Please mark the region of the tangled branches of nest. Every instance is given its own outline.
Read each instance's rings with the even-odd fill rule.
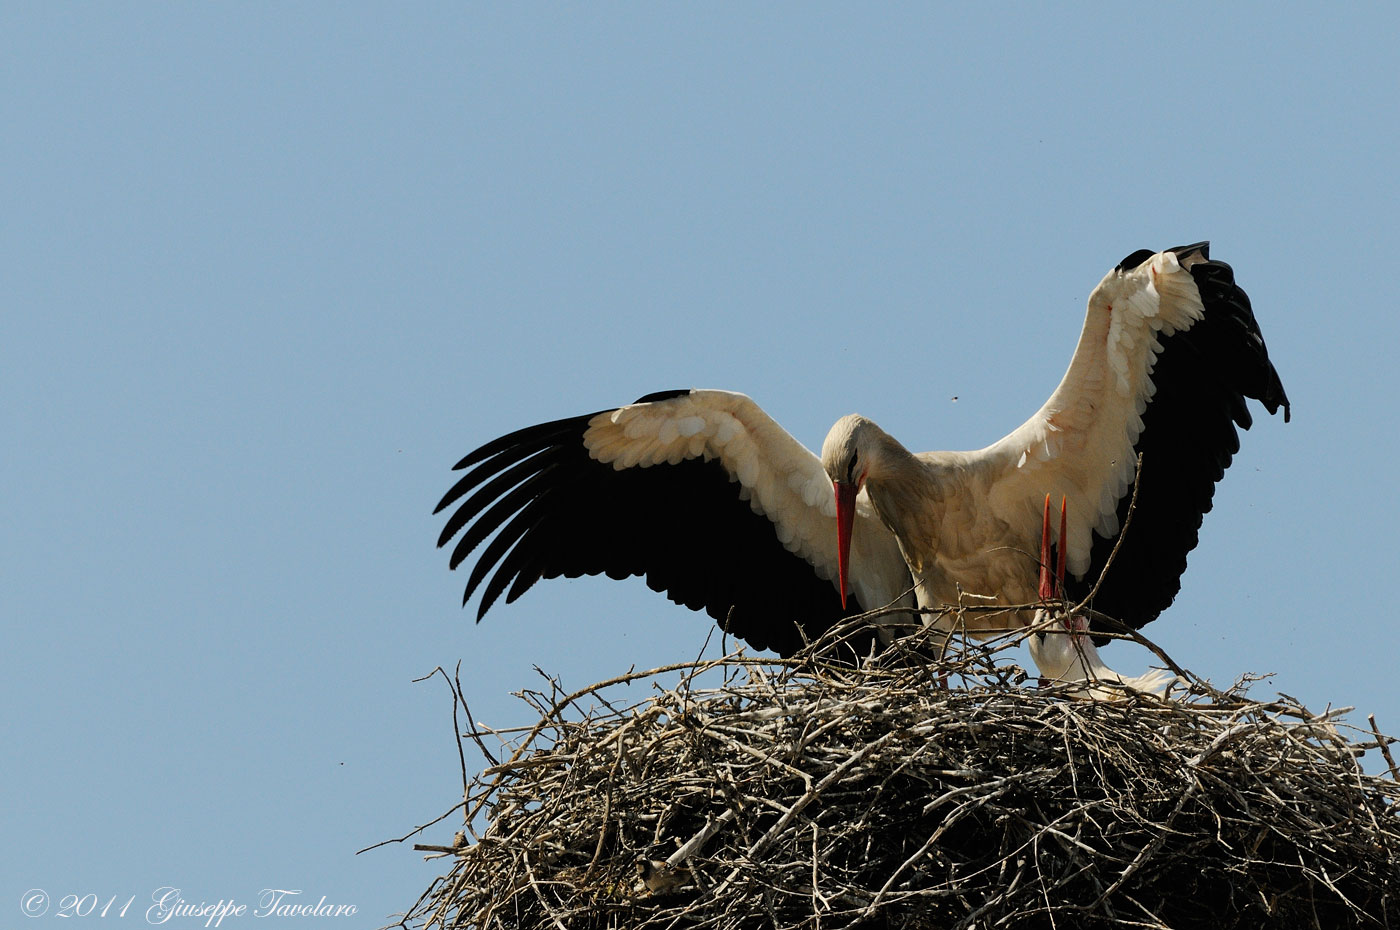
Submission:
[[[915,635],[878,661],[853,670],[814,657],[768,661],[737,656],[627,675],[580,691],[526,694],[541,716],[536,725],[511,733],[494,753],[482,738],[501,733],[472,725],[469,734],[490,764],[464,787],[465,832],[443,852],[453,863],[410,910],[403,925],[415,928],[1097,927],[1328,928],[1400,924],[1400,784],[1362,771],[1356,757],[1389,741],[1378,733],[1345,732],[1336,712],[1316,716],[1291,699],[1260,703],[1194,680],[1177,700],[1126,692],[1115,701],[1078,701],[1061,689],[1027,687],[1024,673],[995,649],[974,649],[934,667],[925,660],[929,644]],[[619,698],[628,682],[655,679],[659,673],[679,678],[641,701]]]

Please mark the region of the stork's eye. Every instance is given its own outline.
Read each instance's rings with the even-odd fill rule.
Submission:
[[[856,474],[858,462],[858,453],[853,453],[848,466],[846,478],[847,483],[854,485],[856,480]]]

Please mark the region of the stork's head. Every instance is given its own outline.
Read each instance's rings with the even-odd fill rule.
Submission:
[[[1044,609],[1036,611],[1034,624],[1037,629],[1029,637],[1029,650],[1046,684],[1084,683],[1069,690],[1076,694],[1094,699],[1113,699],[1122,695],[1122,690],[1106,683],[1115,683],[1135,690],[1164,695],[1181,680],[1167,670],[1153,669],[1138,677],[1127,677],[1113,670],[1104,663],[1089,633],[1087,622],[1081,615],[1063,619],[1060,613]]]
[[[843,610],[846,604],[847,583],[850,548],[856,497],[865,484],[876,456],[879,438],[885,435],[873,422],[859,415],[853,414],[842,417],[831,429],[823,444],[821,458],[823,467],[834,485],[838,540],[838,579]]]
[[[1087,636],[1088,624],[1082,616],[1066,616],[1063,606],[1041,608],[1036,611],[1029,645],[1032,656],[1043,677],[1053,681],[1076,681],[1089,679],[1092,672],[1107,668],[1099,657],[1092,639]],[[1042,602],[1063,599],[1065,591],[1067,510],[1067,500],[1062,495],[1059,536],[1051,536],[1051,498],[1048,493],[1045,498],[1039,568],[1038,595]]]
[[[1088,634],[1088,625],[1082,616],[1065,618],[1059,609],[1041,609],[1036,611],[1033,625],[1035,629],[1028,641],[1031,654],[1043,678],[1053,683],[1089,680],[1110,671],[1100,658],[1097,648]]]

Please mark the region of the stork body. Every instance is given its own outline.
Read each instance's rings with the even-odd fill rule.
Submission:
[[[1289,406],[1246,297],[1226,264],[1210,261],[1204,243],[1158,253],[1136,252],[1107,275],[1091,295],[1078,347],[1058,388],[1031,418],[996,443],[975,452],[911,453],[867,418],[844,416],[827,437],[819,460],[745,396],[721,391],[679,391],[646,396],[633,405],[520,430],[480,447],[457,464],[468,472],[440,502],[439,511],[457,503],[438,545],[461,533],[450,560],[454,568],[495,532],[471,573],[464,602],[485,583],[478,619],[503,592],[511,602],[539,578],[587,574],[646,575],[649,586],[709,615],[750,644],[788,654],[846,615],[891,604],[939,607],[970,593],[1007,605],[1036,600],[1041,501],[1048,492],[1071,502],[1065,532],[1056,543],[1067,555],[1069,595],[1084,593],[1102,571],[1126,514],[1138,453],[1145,458],[1132,526],[1098,592],[1096,609],[1137,627],[1153,619],[1171,602],[1215,488],[1251,421],[1245,399],[1259,400],[1271,413]],[[974,616],[966,629],[975,635],[1006,628],[1007,618]]]

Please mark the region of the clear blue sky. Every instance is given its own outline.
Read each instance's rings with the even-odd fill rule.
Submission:
[[[686,385],[744,390],[811,447],[842,413],[867,413],[913,448],[978,448],[1037,409],[1068,364],[1088,291],[1126,253],[1208,238],[1248,291],[1295,410],[1292,424],[1261,415],[1220,490],[1175,606],[1147,630],[1184,664],[1224,686],[1246,671],[1278,673],[1255,693],[1290,692],[1313,706],[1354,705],[1400,731],[1396,654],[1397,297],[1400,15],[1392,5],[1286,15],[1275,5],[922,5],[872,13],[865,5],[27,4],[0,10],[0,240],[5,298],[0,320],[4,766],[0,922],[15,927],[23,891],[138,898],[173,884],[190,900],[249,899],[271,884],[361,909],[344,927],[376,927],[410,904],[441,868],[402,846],[353,855],[450,807],[460,784],[445,687],[410,679],[459,660],[476,716],[498,726],[525,720],[510,692],[536,684],[535,664],[576,685],[697,653],[710,625],[633,582],[546,583],[476,627],[458,605],[465,576],[448,572],[431,512],[460,454],[509,429]],[[1146,658],[1111,646],[1108,661],[1136,675]]]

